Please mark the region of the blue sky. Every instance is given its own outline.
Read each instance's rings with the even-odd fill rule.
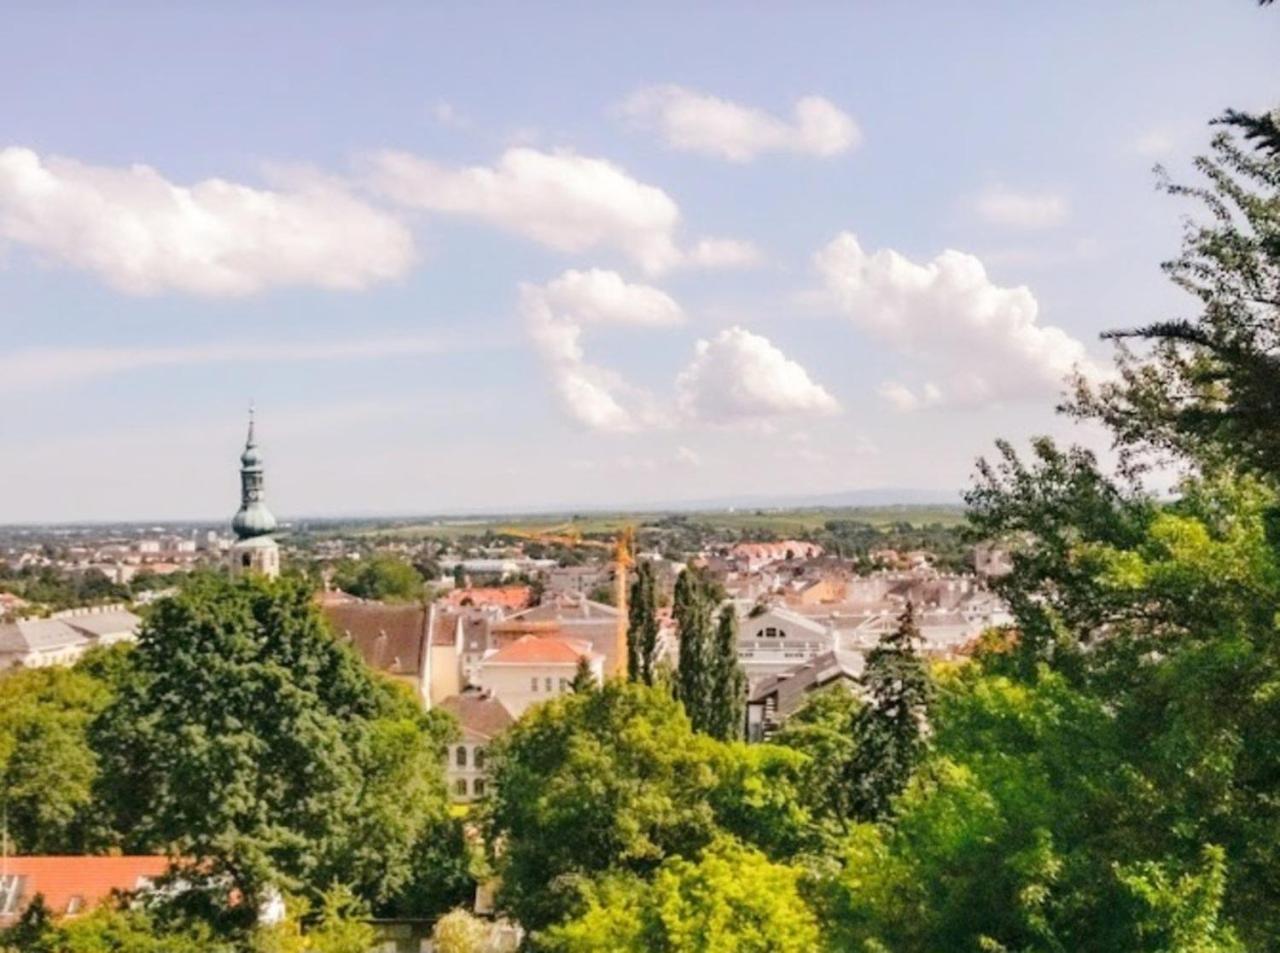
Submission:
[[[1179,172],[1209,138],[1204,122],[1227,106],[1268,107],[1276,92],[1280,16],[1246,1],[1159,4],[407,4],[23,4],[8,13],[0,41],[6,94],[0,104],[0,441],[0,521],[216,516],[233,511],[245,405],[257,401],[272,504],[283,514],[423,512],[819,493],[871,487],[959,489],[994,438],[1048,432],[1101,443],[1051,413],[1062,372],[1106,373],[1098,332],[1184,310],[1156,266],[1175,251],[1183,206],[1153,190],[1155,161]]]

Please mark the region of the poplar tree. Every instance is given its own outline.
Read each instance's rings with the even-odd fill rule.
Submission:
[[[851,805],[854,815],[861,820],[876,821],[890,814],[893,799],[904,789],[923,752],[927,712],[932,694],[932,684],[926,664],[915,648],[920,636],[912,603],[908,602],[895,630],[882,636],[876,648],[868,654],[862,680],[867,702],[857,714],[852,725],[854,752],[847,771]]]
[[[636,578],[631,586],[628,605],[629,617],[628,642],[628,679],[649,685],[653,684],[659,629],[657,606],[656,583],[651,563],[644,561],[637,566]]]
[[[709,733],[722,740],[740,740],[744,734],[747,680],[738,660],[738,635],[737,614],[732,604],[727,604],[720,610],[710,661],[710,690],[708,699]]]
[[[686,569],[678,576],[674,596],[673,609],[679,641],[678,665],[676,676],[676,695],[682,703],[695,729],[701,731],[708,730],[708,702],[711,684],[710,662],[712,654],[711,603],[703,577],[694,570]]]

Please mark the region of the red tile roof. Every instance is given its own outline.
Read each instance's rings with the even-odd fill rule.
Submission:
[[[526,635],[485,659],[484,664],[559,664],[576,665],[580,657],[592,655],[590,644],[581,641],[531,635]]]
[[[524,609],[529,605],[532,598],[532,589],[528,586],[506,586],[504,587],[469,587],[452,590],[443,597],[443,602],[452,607],[459,607],[464,605],[493,606],[514,610]]]
[[[451,713],[458,721],[464,733],[480,739],[487,740],[497,736],[515,721],[505,707],[489,693],[469,689],[460,694],[449,697],[440,702],[440,708]]]
[[[0,882],[8,875],[17,875],[22,881],[15,912],[7,916],[0,913],[0,924],[16,919],[37,894],[41,894],[52,915],[60,916],[88,909],[108,899],[113,891],[135,891],[168,871],[169,859],[161,856],[20,856],[6,858],[0,862]]]

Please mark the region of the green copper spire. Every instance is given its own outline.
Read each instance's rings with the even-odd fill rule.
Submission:
[[[264,474],[263,459],[256,443],[254,413],[251,405],[249,413],[249,423],[245,449],[241,456],[241,505],[233,520],[233,529],[238,539],[243,540],[270,535],[276,528],[277,522],[263,501],[263,482]]]

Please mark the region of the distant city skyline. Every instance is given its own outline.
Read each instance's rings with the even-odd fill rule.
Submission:
[[[1104,376],[1110,356],[1098,333],[1190,311],[1159,272],[1193,207],[1155,191],[1154,162],[1184,181],[1223,109],[1270,107],[1280,23],[1244,3],[1183,2],[1151,10],[1138,5],[792,6],[786,12],[728,4],[615,6],[310,6],[22,5],[9,12],[0,44],[9,91],[0,143],[0,442],[0,522],[217,519],[235,512],[246,406],[256,401],[270,503],[283,517],[520,512],[830,496],[868,488],[957,495],[994,439],[1049,433],[1105,449],[1100,437],[1053,415],[1064,373]]]

